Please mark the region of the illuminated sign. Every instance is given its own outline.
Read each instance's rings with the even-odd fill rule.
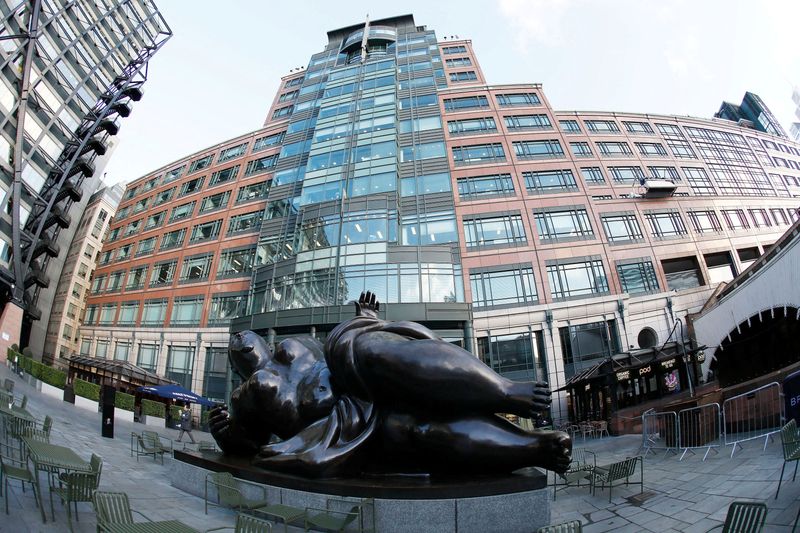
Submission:
[[[662,369],[666,370],[670,370],[676,366],[676,361],[677,360],[674,359],[666,361],[661,361],[660,365],[661,365]]]
[[[630,373],[629,369],[624,371],[618,372],[616,374],[617,381],[622,381],[630,379]]]
[[[653,366],[649,365],[647,366],[639,369],[639,376],[643,376],[648,374],[652,372],[652,367]]]

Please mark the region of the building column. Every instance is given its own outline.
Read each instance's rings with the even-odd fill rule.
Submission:
[[[6,361],[8,348],[13,344],[19,345],[24,309],[14,301],[10,301],[5,304],[0,321],[0,361]]]

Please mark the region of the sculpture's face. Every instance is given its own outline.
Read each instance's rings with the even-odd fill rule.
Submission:
[[[244,380],[248,379],[254,372],[263,366],[272,355],[269,346],[261,336],[251,331],[244,331],[231,335],[229,343],[229,358],[233,371],[237,374]]]

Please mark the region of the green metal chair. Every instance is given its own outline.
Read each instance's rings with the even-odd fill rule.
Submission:
[[[343,531],[355,522],[359,532],[363,532],[363,512],[365,507],[373,504],[373,499],[366,499],[351,506],[349,510],[338,510],[330,508],[331,502],[348,503],[340,500],[328,500],[328,509],[323,509],[311,507],[305,507],[306,516],[304,522],[304,529],[307,533],[310,529],[340,532]]]
[[[50,435],[53,423],[53,419],[48,415],[45,418],[40,427],[38,427],[34,424],[24,429],[24,432],[26,436],[49,443]]]
[[[725,521],[722,525],[716,526],[709,531],[722,527],[722,533],[760,533],[763,529],[765,524],[767,512],[767,508],[766,504],[759,502],[734,501],[729,506]]]
[[[23,493],[25,490],[25,483],[30,483],[33,489],[36,506],[42,505],[38,498],[38,481],[28,468],[27,461],[22,459],[15,459],[13,456],[14,448],[6,444],[0,443],[0,496],[5,495],[5,506],[6,514],[9,514],[8,500],[10,499],[9,494],[9,480],[17,480],[21,482]],[[5,453],[3,449],[9,450]]]
[[[624,481],[624,485],[635,484],[640,484],[642,494],[643,492],[643,457],[636,456],[608,465],[595,468],[592,479],[593,485],[593,491],[596,491],[599,481],[601,490],[607,485],[609,489],[609,502],[611,502],[613,488],[615,481]],[[640,463],[640,481],[638,482],[629,480],[635,473],[637,463]]]
[[[70,531],[72,531],[72,516],[70,504],[73,504],[75,509],[75,519],[79,522],[77,502],[85,502],[89,503],[93,501],[93,497],[99,482],[98,476],[94,473],[74,472],[62,474],[59,478],[59,486],[55,487],[51,487],[50,492],[51,514],[54,521],[53,498],[52,498],[54,492],[61,500],[65,504],[66,508]]]
[[[99,486],[99,482],[103,464],[103,458],[93,453],[90,460],[90,465],[92,473],[96,474],[97,478],[97,483]]]
[[[132,453],[135,451],[137,459],[142,455],[153,455],[154,462],[158,455],[163,465],[163,457],[164,453],[172,453],[172,441],[164,437],[153,431],[144,431],[140,434],[132,433],[131,438],[136,440],[136,448],[131,448]],[[170,442],[166,446],[161,439],[165,439]]]
[[[112,492],[96,491],[93,496],[92,501],[97,520],[97,532],[107,531],[109,526],[122,524],[126,525],[130,524],[134,524],[132,513],[135,513],[143,517],[146,521],[153,522],[147,516],[137,511],[131,509],[128,497],[126,493],[118,492]]]
[[[796,478],[797,471],[800,460],[800,437],[795,419],[791,418],[787,424],[782,427],[780,434],[784,459],[778,486],[775,497],[776,500],[780,490],[785,467],[788,462],[795,461],[795,468],[792,480],[794,482]]]
[[[580,486],[583,480],[587,481],[586,485],[591,489],[593,472],[596,467],[596,455],[589,450],[580,448],[572,450],[572,460],[568,469],[564,474],[554,474],[553,493],[555,501],[557,490],[565,489],[570,486]],[[564,482],[559,484],[559,477]]]
[[[208,514],[209,492],[209,485],[216,488],[217,496],[217,505],[222,505],[234,508],[241,512],[245,510],[252,511],[268,506],[269,503],[266,497],[266,488],[260,485],[252,483],[248,483],[237,479],[229,472],[214,472],[207,474],[205,481],[205,513]],[[263,494],[263,498],[259,499],[250,499],[245,497],[241,489],[243,485],[248,485],[259,488]]]
[[[235,533],[271,533],[272,529],[272,524],[265,520],[253,516],[240,513],[237,515],[237,519],[234,527],[228,526],[206,530],[206,533],[226,529],[233,529]]]
[[[568,522],[542,527],[537,530],[537,533],[582,533],[582,524],[580,520],[574,520]]]

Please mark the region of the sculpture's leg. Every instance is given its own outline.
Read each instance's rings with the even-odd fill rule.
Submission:
[[[358,336],[355,341],[354,351],[358,368],[363,380],[377,397],[391,405],[410,405],[445,414],[468,415],[476,414],[509,413],[529,418],[548,408],[550,403],[550,394],[545,383],[514,382],[500,376],[470,353],[455,345],[439,340],[411,340],[389,332],[370,332]]]
[[[475,417],[446,421],[433,421],[408,415],[392,414],[384,418],[382,451],[404,455],[414,463],[427,465],[437,471],[448,470],[459,472],[465,467],[470,471],[480,470],[490,472],[510,471],[527,466],[535,466],[559,472],[565,472],[570,465],[572,444],[570,437],[565,432],[553,431],[540,431],[528,432],[498,416]]]

